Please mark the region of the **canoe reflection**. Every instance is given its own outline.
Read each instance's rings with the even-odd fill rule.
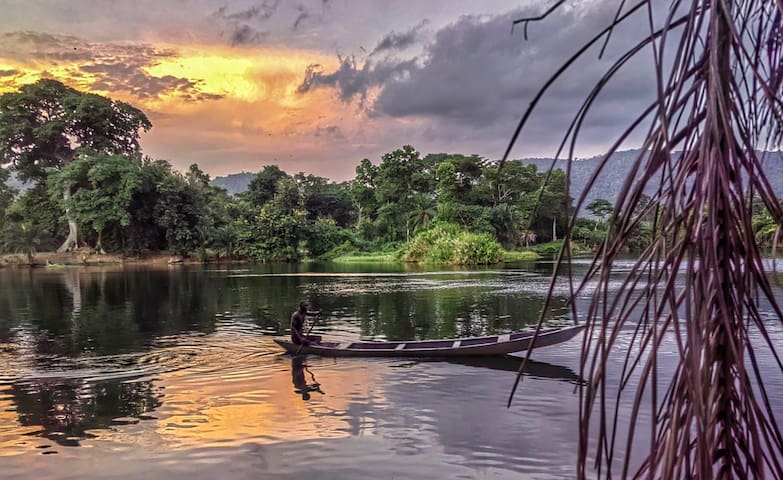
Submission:
[[[308,401],[311,397],[309,392],[317,392],[321,394],[326,394],[322,390],[313,373],[308,367],[303,356],[297,356],[292,358],[292,378],[296,393],[301,395],[303,400]],[[305,373],[307,373],[310,377],[311,383],[308,383]]]
[[[524,358],[511,355],[505,356],[468,357],[445,359],[448,363],[484,368],[487,368],[495,370],[518,371]],[[570,368],[564,366],[529,360],[525,369],[525,374],[533,377],[554,379],[576,384],[583,382],[583,379]]]

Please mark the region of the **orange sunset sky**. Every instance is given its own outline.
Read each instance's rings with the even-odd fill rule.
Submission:
[[[494,160],[501,155],[522,112],[543,82],[588,33],[612,18],[616,4],[590,0],[576,1],[543,24],[530,25],[528,41],[511,29],[512,20],[540,12],[541,2],[497,0],[476,2],[468,0],[412,2],[318,0],[284,1],[143,0],[131,1],[85,0],[0,0],[0,94],[43,77],[54,77],[76,88],[124,100],[144,109],[154,126],[141,140],[145,154],[167,160],[180,170],[195,162],[213,176],[242,171],[258,171],[263,165],[276,164],[290,173],[302,171],[340,180],[351,178],[362,157],[378,162],[382,154],[409,143],[423,153],[440,152],[475,153]],[[552,155],[563,129],[590,84],[584,80],[609,65],[593,56],[578,77],[565,78],[551,93],[516,152],[517,156]],[[608,114],[639,103],[639,93],[649,81],[642,72],[630,72],[599,108],[578,153],[586,155],[600,152],[609,142],[615,119]]]

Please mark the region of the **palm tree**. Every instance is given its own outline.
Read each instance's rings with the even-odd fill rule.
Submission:
[[[588,459],[593,456],[601,478],[636,476],[654,478],[783,478],[783,438],[757,362],[758,350],[770,350],[782,372],[783,365],[760,312],[761,298],[772,308],[779,324],[783,316],[772,291],[753,232],[752,198],[760,198],[777,225],[783,225],[783,214],[763,170],[761,151],[781,148],[783,128],[783,3],[770,0],[699,0],[671,2],[663,25],[654,26],[654,1],[641,0],[625,9],[623,1],[613,21],[574,55],[545,85],[523,116],[505,154],[502,164],[545,90],[593,45],[608,41],[613,29],[635,15],[649,15],[649,32],[615,61],[581,106],[561,145],[571,161],[576,137],[596,97],[629,60],[652,50],[657,84],[656,98],[616,141],[605,158],[604,164],[641,124],[646,130],[641,150],[619,195],[606,237],[584,281],[572,288],[572,295],[579,295],[587,281],[597,285],[585,312],[572,305],[572,315],[585,321],[581,374],[587,381],[580,387],[580,437],[577,476],[585,479]],[[649,213],[654,213],[654,237],[618,289],[612,287],[613,263],[629,243],[634,230]],[[606,394],[609,385],[610,355],[617,351],[626,358],[616,396]],[[676,368],[671,376],[663,377],[661,345],[666,337],[676,344]],[[620,432],[618,406],[625,397],[631,400],[630,431]],[[641,436],[651,444],[641,465],[631,464],[631,453]],[[568,233],[554,275],[564,270],[570,257]],[[654,191],[646,208],[638,208],[644,192]],[[560,0],[544,15],[515,22],[540,20],[565,2]],[[591,180],[575,207],[578,212],[592,184]],[[640,432],[642,416],[649,416],[649,427]],[[623,332],[632,332],[631,342]]]
[[[412,198],[412,209],[408,214],[408,229],[414,232],[426,226],[429,221],[437,214],[435,199],[430,196],[421,193],[417,193]]]
[[[520,231],[520,240],[524,243],[526,248],[530,248],[530,244],[534,244],[537,239],[537,235],[534,231],[527,229]]]

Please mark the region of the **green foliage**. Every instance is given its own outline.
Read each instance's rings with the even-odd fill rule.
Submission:
[[[586,206],[587,210],[592,213],[593,216],[597,218],[600,222],[605,223],[614,210],[614,207],[611,202],[605,199],[599,198],[594,200]]]
[[[448,223],[439,223],[434,226],[417,234],[403,249],[403,257],[404,261],[420,263],[474,265],[498,263],[502,257],[502,250],[500,246],[491,235],[471,233],[465,230],[459,225]]]
[[[357,165],[355,180],[338,184],[321,177],[299,173],[291,177],[275,165],[268,165],[256,174],[247,192],[234,197],[210,184],[210,178],[194,164],[182,174],[174,171],[168,162],[139,157],[136,132],[126,129],[145,124],[130,109],[121,126],[126,135],[101,134],[123,109],[131,107],[48,83],[36,92],[55,102],[51,114],[80,120],[70,128],[56,122],[47,127],[55,145],[63,134],[94,124],[97,135],[78,134],[67,155],[32,164],[47,166],[39,172],[27,171],[28,177],[36,177],[40,185],[15,201],[8,221],[24,224],[25,232],[35,232],[42,249],[51,248],[65,237],[67,216],[82,231],[81,242],[95,245],[103,250],[135,254],[165,250],[178,254],[252,259],[258,261],[296,261],[302,258],[329,258],[370,251],[397,255],[401,245],[415,235],[431,231],[434,223],[454,224],[445,230],[456,228],[461,243],[440,243],[429,249],[422,261],[441,263],[495,263],[500,257],[496,242],[511,250],[536,243],[537,238],[550,239],[553,223],[557,232],[565,228],[567,211],[562,172],[554,172],[547,187],[541,187],[545,176],[534,167],[511,163],[499,173],[496,165],[474,155],[432,154],[423,157],[409,145],[384,155],[378,167],[365,158]],[[0,211],[10,198],[6,190],[0,189]],[[71,95],[59,104],[54,100]],[[19,169],[25,162],[14,160]]]
[[[350,226],[353,222],[355,217],[350,188],[346,183],[341,184],[330,182],[326,178],[300,173],[294,177],[303,197],[304,208],[307,212],[308,221],[314,222],[319,218],[329,217],[334,220],[337,225],[344,228]]]
[[[249,203],[254,206],[262,206],[272,199],[277,191],[277,186],[279,181],[289,176],[276,165],[267,165],[258,173],[248,186],[248,190],[242,194]]]
[[[0,226],[5,223],[6,210],[11,204],[17,192],[6,183],[10,176],[10,172],[6,169],[0,166]]]
[[[48,175],[67,166],[81,153],[98,153],[130,156],[136,159],[140,158],[139,130],[147,130],[152,126],[143,112],[128,104],[114,101],[98,95],[79,92],[53,79],[42,79],[34,83],[22,86],[18,91],[0,95],[0,164],[11,163],[22,180],[33,180],[39,184],[46,181]],[[77,239],[77,224],[70,208],[66,208],[65,213],[68,217],[69,234],[62,249],[75,247]],[[63,197],[68,198],[73,192],[72,182],[64,181]]]
[[[8,252],[23,251],[29,246],[34,246],[36,250],[54,249],[62,237],[66,227],[60,217],[58,205],[52,201],[45,184],[38,184],[27,190],[13,201],[6,211],[6,220],[0,230],[0,242],[4,245],[3,250]]]
[[[436,221],[447,223],[456,223],[471,231],[487,233],[494,233],[494,227],[492,226],[491,211],[489,208],[478,205],[472,205],[454,202],[439,203]]]
[[[328,259],[331,257],[337,256],[341,253],[334,251],[338,246],[351,245],[351,235],[350,231],[340,227],[334,219],[330,217],[319,217],[316,221],[311,224],[307,233],[306,240],[307,249],[311,258]]]
[[[418,193],[412,197],[412,209],[408,214],[407,224],[409,230],[415,232],[423,228],[434,218],[437,213],[435,199],[426,194]]]
[[[53,202],[60,205],[62,210],[69,209],[73,218],[81,225],[91,227],[98,236],[97,247],[102,249],[101,238],[106,228],[121,229],[127,227],[131,224],[132,217],[130,207],[133,198],[142,183],[141,167],[123,155],[109,155],[102,153],[86,153],[79,156],[69,164],[50,175],[48,184],[51,197]],[[74,192],[67,200],[63,200],[61,192],[70,190]]]
[[[305,237],[307,212],[303,209],[303,199],[293,178],[288,177],[280,179],[276,186],[276,192],[272,199],[263,206],[255,218],[251,219],[250,226],[241,239],[237,250],[241,255],[261,262],[295,261],[300,258],[299,244]]]
[[[560,252],[562,248],[563,244],[563,240],[558,240],[540,244],[535,246],[534,251],[543,257],[548,258],[556,258]]]
[[[523,217],[531,230],[535,232],[540,240],[551,241],[564,236],[573,208],[572,199],[566,194],[567,180],[565,174],[562,170],[552,170],[548,176],[543,173],[540,177],[540,185],[536,190],[523,194],[520,199],[520,208],[523,213]]]
[[[760,245],[770,246],[774,244],[776,239],[779,243],[781,238],[780,233],[782,226],[776,222],[769,210],[761,201],[755,200],[753,206],[752,225],[756,240]],[[779,203],[783,206],[783,199],[779,199]]]
[[[194,182],[192,175],[188,180],[180,174],[172,174],[165,177],[157,186],[157,200],[154,210],[155,223],[164,230],[167,248],[171,253],[184,255],[203,249],[207,243],[213,226],[213,220],[208,214],[209,210],[208,203],[205,193],[205,185],[198,181]]]
[[[123,102],[117,102],[98,95],[81,93],[53,79],[42,79],[34,83],[22,86],[19,91],[0,95],[0,164],[11,162],[20,173],[22,180],[42,180],[49,170],[61,168],[69,163],[82,147],[109,154],[136,155],[139,151],[139,130],[149,130],[151,124],[143,112]]]
[[[571,233],[572,239],[590,248],[596,248],[603,240],[606,233],[606,225],[597,220],[579,218],[575,223],[574,228]]]

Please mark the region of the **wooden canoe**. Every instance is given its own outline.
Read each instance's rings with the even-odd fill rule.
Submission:
[[[449,340],[404,341],[392,342],[326,342],[300,347],[289,340],[281,339],[273,340],[290,353],[309,354],[338,357],[445,357],[501,355],[528,350],[535,332],[527,331],[500,335],[464,338]],[[561,343],[571,339],[583,329],[583,324],[569,327],[554,329],[541,329],[535,343],[534,348],[545,347]]]

